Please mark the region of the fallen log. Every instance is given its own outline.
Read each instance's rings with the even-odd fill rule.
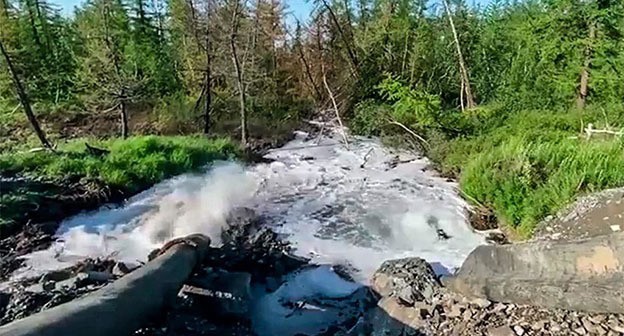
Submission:
[[[101,289],[75,300],[0,327],[0,336],[93,336],[130,335],[144,324],[146,320],[160,312],[166,305],[172,301],[198,264],[202,261],[211,241],[203,235],[193,235],[186,238],[176,240],[159,251],[158,256],[142,267]]]
[[[469,297],[487,298],[492,301],[580,311],[612,313],[624,313],[624,292],[621,287],[624,282],[624,233],[615,233],[583,240],[566,242],[538,242],[500,246],[480,246],[470,254],[456,275],[444,281],[450,289]]]

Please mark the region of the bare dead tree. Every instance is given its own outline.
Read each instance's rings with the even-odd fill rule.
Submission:
[[[245,85],[243,81],[243,71],[239,57],[236,44],[239,26],[239,12],[240,4],[238,0],[235,0],[234,7],[232,13],[230,39],[230,49],[233,63],[235,68],[238,91],[239,95],[241,130],[241,142],[243,146],[247,146],[248,137],[246,103],[246,98]]]
[[[576,103],[577,108],[581,110],[585,108],[589,85],[589,76],[590,78],[589,69],[590,69],[593,55],[593,43],[596,37],[596,24],[592,23],[589,27],[589,36],[588,43],[585,50],[585,57],[583,66],[581,71],[580,82],[579,90]]]
[[[460,94],[460,98],[462,109],[464,109],[464,102],[463,96],[465,93],[466,105],[467,108],[474,108],[476,104],[472,91],[468,72],[465,63],[460,43],[456,29],[449,6],[447,0],[442,0],[445,8],[446,13],[448,17],[455,43],[457,54],[460,72],[461,87]]]
[[[345,146],[348,150],[349,146],[349,143],[346,135],[346,131],[342,122],[337,102],[336,101],[334,94],[329,85],[327,81],[326,71],[325,73],[324,68],[323,62],[322,61],[321,65],[323,69],[323,82],[327,91],[333,106],[337,120],[341,129],[341,133],[345,144]]]
[[[28,119],[36,134],[43,146],[49,149],[53,148],[50,142],[48,141],[35,116],[27,93],[12,62],[7,50],[0,39],[0,50],[4,58],[13,81],[18,97]]]

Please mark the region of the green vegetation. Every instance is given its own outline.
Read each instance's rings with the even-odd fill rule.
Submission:
[[[56,153],[48,151],[10,153],[0,155],[0,176],[9,176],[19,174],[30,178],[27,183],[12,189],[9,182],[0,197],[0,223],[20,223],[29,218],[23,218],[33,206],[42,202],[44,198],[54,197],[68,192],[59,189],[66,187],[83,187],[94,181],[96,187],[109,190],[117,190],[126,195],[131,195],[165,179],[186,172],[196,170],[214,161],[231,159],[239,155],[239,148],[227,139],[210,140],[203,137],[180,136],[174,137],[145,136],[129,138],[125,140],[87,141],[91,145],[111,152],[99,155],[86,151],[85,140],[75,140],[61,146]]]
[[[315,7],[307,22],[292,22],[282,1],[208,0],[87,0],[68,18],[46,0],[6,0],[0,2],[0,41],[6,50],[0,70],[0,138],[0,152],[35,139],[22,114],[30,104],[50,141],[82,136],[102,138],[142,134],[232,136],[248,146],[248,138],[265,138],[288,132],[315,109],[333,119],[337,111],[356,133],[381,136],[396,145],[397,141],[427,152],[444,174],[458,176],[464,194],[477,205],[493,209],[501,221],[527,237],[541,218],[553,213],[580,194],[622,185],[622,139],[616,134],[585,137],[585,128],[591,123],[594,128],[616,133],[624,126],[624,2],[617,0],[491,0],[486,7],[470,6],[463,0],[311,0]],[[112,141],[110,158],[78,158],[69,151],[0,161],[4,167],[52,176],[73,172],[121,185],[151,181],[194,166],[185,151],[160,146],[146,156],[139,150],[118,157]],[[134,165],[135,155],[144,156]]]

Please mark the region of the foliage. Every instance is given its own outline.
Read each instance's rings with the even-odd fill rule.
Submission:
[[[66,144],[55,153],[49,151],[12,153],[0,155],[0,175],[6,176],[16,173],[25,173],[55,180],[67,178],[85,178],[97,179],[108,185],[125,190],[136,191],[169,177],[191,170],[197,169],[211,161],[228,159],[238,154],[237,147],[227,139],[208,140],[207,138],[186,136],[172,137],[144,136],[120,140],[99,141],[75,140]],[[85,142],[108,149],[110,153],[103,156],[94,156],[84,150]]]
[[[378,88],[383,98],[390,102],[392,110],[390,114],[391,119],[409,126],[426,127],[436,125],[440,119],[439,112],[441,103],[439,97],[427,93],[420,90],[413,89],[396,79],[388,77],[379,84]]]
[[[591,122],[603,128],[609,120],[621,120],[623,109],[616,110],[609,116],[602,113],[601,109],[594,109],[581,114],[540,110],[524,111],[504,120],[491,120],[480,134],[452,139],[434,139],[430,157],[448,174],[459,174],[461,190],[479,204],[493,208],[501,221],[525,236],[530,236],[538,221],[560,209],[573,200],[578,195],[624,185],[624,147],[621,138],[609,138],[586,140],[580,133],[581,125]]]

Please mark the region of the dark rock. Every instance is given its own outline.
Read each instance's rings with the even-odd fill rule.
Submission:
[[[501,245],[510,244],[510,242],[505,234],[501,232],[489,232],[486,237],[486,241],[490,243],[495,244]]]
[[[436,292],[441,288],[441,284],[431,266],[425,260],[418,258],[406,258],[404,259],[385,261],[373,276],[372,283],[372,288],[382,297],[394,296],[399,297],[401,292],[405,297],[405,293],[411,293],[411,300],[430,302]]]
[[[197,274],[187,281],[187,285],[182,290],[183,293],[190,296],[193,301],[193,305],[200,307],[203,312],[212,316],[229,316],[234,315],[240,318],[248,314],[251,295],[251,276],[249,273],[235,272],[229,272],[217,269],[208,268]]]

